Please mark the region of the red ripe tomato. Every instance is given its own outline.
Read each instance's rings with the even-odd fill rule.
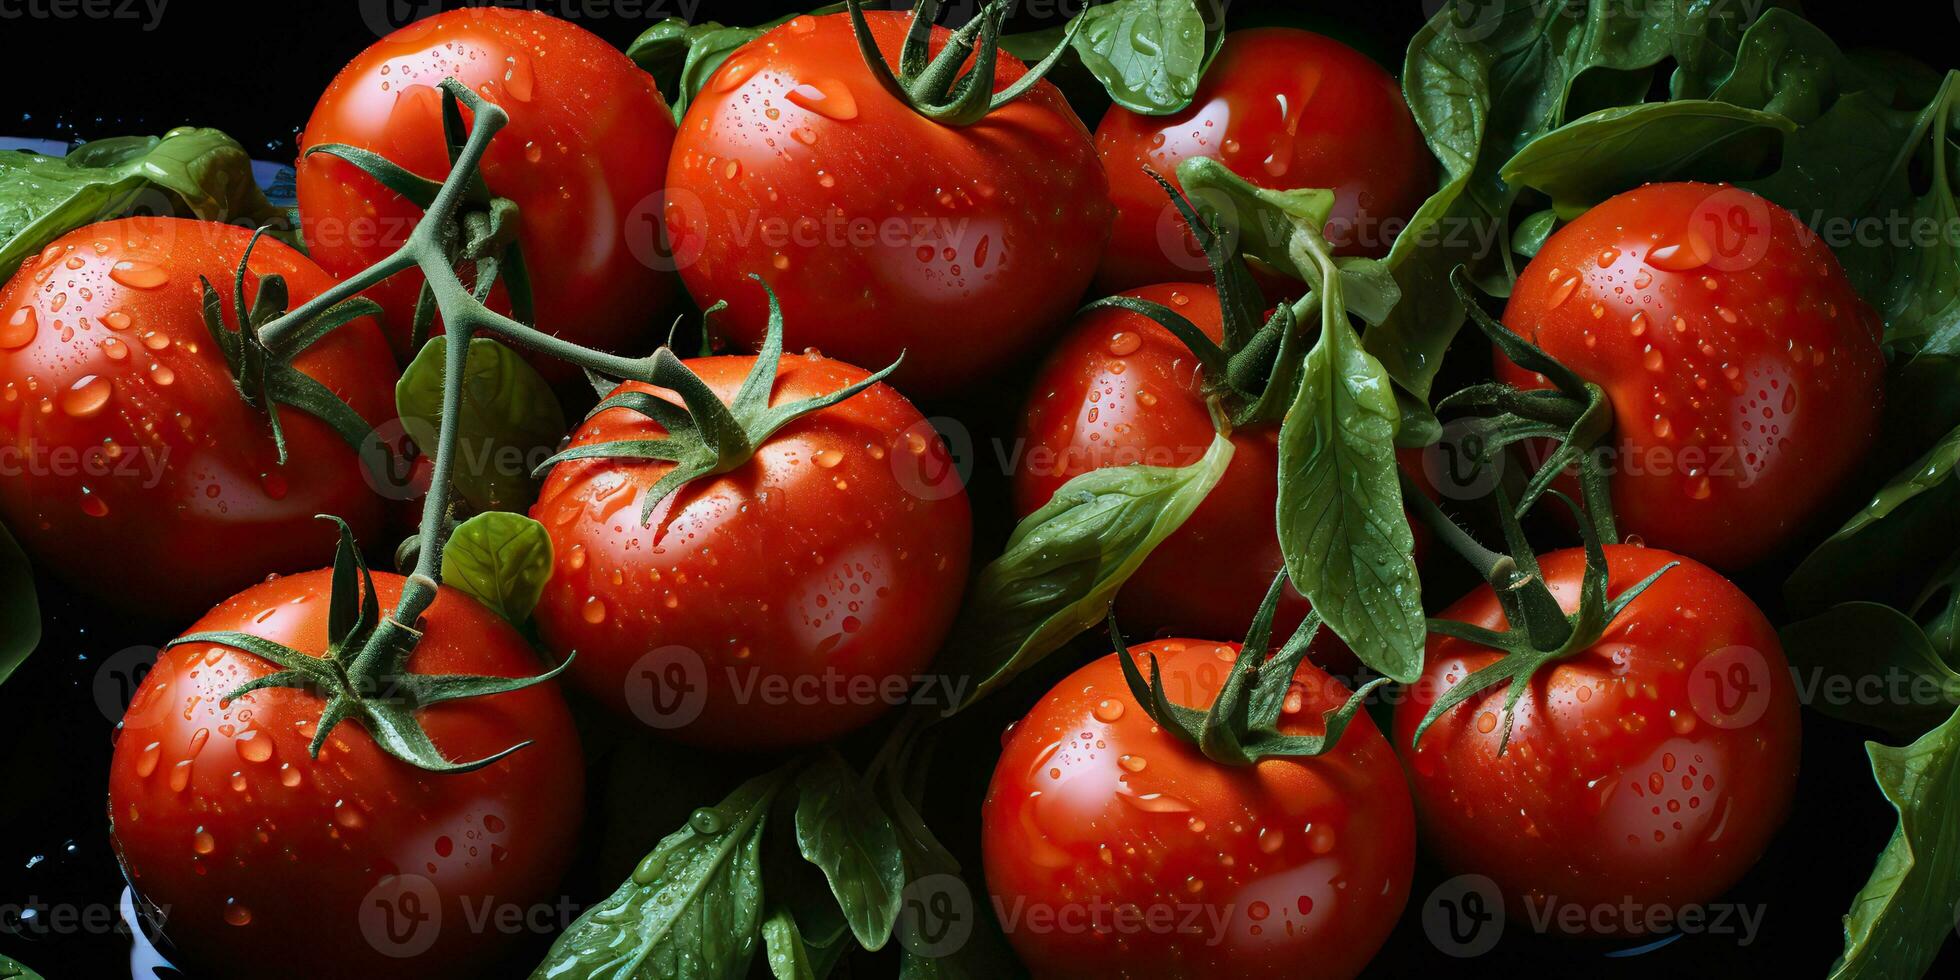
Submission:
[[[1078,319],[1037,375],[1020,424],[1024,456],[1013,472],[1014,502],[1023,517],[1046,504],[1067,480],[1096,469],[1125,465],[1186,466],[1201,459],[1215,434],[1194,355],[1174,334],[1146,316],[1118,309],[1097,309]],[[1277,424],[1241,428],[1231,434],[1235,452],[1223,477],[1185,523],[1153,551],[1117,594],[1117,615],[1127,629],[1162,635],[1244,635],[1265,593],[1284,562],[1275,527],[1278,487]],[[1214,287],[1194,284],[1158,284],[1124,293],[1174,309],[1216,341],[1222,337],[1221,307]],[[1304,618],[1311,605],[1289,582],[1275,616],[1274,638],[1282,642]],[[1351,665],[1351,657],[1328,631],[1316,639],[1316,659],[1325,666]]]
[[[666,221],[684,281],[698,301],[731,304],[716,323],[740,343],[756,344],[764,334],[768,308],[746,277],[759,273],[781,298],[791,349],[813,345],[853,363],[881,367],[906,354],[897,383],[909,392],[933,392],[978,380],[1006,364],[1066,318],[1082,297],[1109,234],[1108,190],[1086,130],[1056,88],[1045,82],[970,127],[952,127],[925,118],[876,84],[856,43],[848,14],[798,17],[745,46],[722,65],[687,110],[672,158]],[[908,18],[898,11],[869,11],[865,14],[883,52],[896,65]],[[997,60],[996,91],[1022,76],[1026,68],[1003,52]],[[931,50],[942,49],[950,32],[935,27]]]
[[[1883,400],[1879,318],[1856,294],[1830,250],[1791,213],[1741,189],[1691,183],[1653,184],[1615,196],[1553,234],[1520,275],[1505,312],[1505,324],[1608,393],[1615,416],[1618,456],[1612,460],[1611,489],[1621,531],[1727,570],[1747,566],[1787,544],[1828,503],[1875,437]],[[1497,377],[1524,387],[1544,387],[1545,380],[1498,357]]]
[[[530,515],[547,527],[555,548],[555,567],[534,617],[551,648],[577,656],[571,670],[591,693],[616,709],[689,741],[723,746],[766,747],[820,742],[857,728],[884,711],[928,662],[949,628],[965,582],[971,533],[969,504],[944,445],[924,418],[896,391],[882,383],[780,428],[737,470],[692,481],[656,504],[648,527],[639,523],[642,495],[672,464],[613,459],[567,461],[553,468]],[[833,392],[866,377],[866,371],[808,353],[781,360],[771,403],[779,405]],[[589,418],[574,434],[571,446],[660,437],[665,431],[642,415],[618,407]],[[686,362],[724,402],[731,400],[757,358],[725,355]],[[679,405],[677,394],[630,382],[621,389],[650,392]]]
[[[340,143],[377,152],[412,172],[438,181],[450,171],[441,122],[441,82],[452,75],[511,117],[483,156],[482,173],[492,193],[511,199],[521,212],[519,238],[532,285],[539,328],[582,344],[617,351],[642,345],[653,317],[672,295],[671,263],[657,254],[657,204],[674,135],[673,118],[650,77],[606,41],[566,21],[522,9],[458,9],[422,19],[389,34],[350,61],[323,93],[303,133],[295,183],[308,251],[329,271],[344,278],[378,262],[405,242],[422,210],[339,157],[305,152],[321,144]],[[404,359],[422,275],[412,268],[367,291],[384,308],[389,338]],[[575,373],[561,362],[539,359],[550,377]]]
[[[1359,973],[1390,932],[1406,902],[1414,861],[1414,817],[1407,788],[1392,750],[1365,712],[1356,715],[1333,750],[1313,758],[1270,758],[1245,768],[1218,765],[1163,731],[1135,704],[1113,653],[1082,668],[1054,688],[1008,735],[982,813],[982,841],[988,886],[1007,936],[1037,977],[1189,978],[1202,977],[1351,977]],[[1238,645],[1189,640],[1159,640],[1132,648],[1140,662],[1156,654],[1169,698],[1200,710],[1213,702],[1238,653]],[[1324,732],[1322,714],[1344,704],[1349,690],[1310,663],[1301,664],[1280,723],[1286,735]]]
[[[1206,259],[1175,209],[1145,166],[1174,181],[1177,164],[1190,157],[1212,157],[1253,184],[1271,189],[1328,188],[1337,194],[1327,236],[1339,254],[1378,256],[1385,254],[1400,226],[1435,188],[1437,168],[1393,78],[1373,61],[1337,41],[1295,28],[1263,28],[1230,32],[1189,107],[1167,116],[1145,116],[1114,106],[1096,130],[1096,148],[1107,171],[1116,215],[1115,233],[1096,280],[1098,288],[1109,293],[1149,283],[1208,278]]]
[[[583,798],[583,762],[570,714],[551,685],[433,705],[416,715],[440,752],[457,761],[482,758],[529,739],[532,744],[480,770],[455,774],[430,773],[385,755],[357,721],[334,727],[316,760],[306,752],[325,702],[313,693],[290,688],[261,689],[226,703],[223,697],[238,685],[276,670],[272,663],[229,647],[188,643],[164,651],[135,694],[120,727],[109,778],[109,810],[117,856],[138,893],[168,912],[163,929],[184,956],[215,975],[248,976],[268,963],[300,963],[308,976],[472,976],[496,961],[495,934],[466,925],[490,903],[526,908],[548,900],[573,851]],[[424,634],[408,665],[416,673],[528,677],[542,668],[519,633],[462,593],[444,587],[421,621]],[[190,630],[241,630],[316,656],[326,651],[332,572],[322,569],[257,584],[211,611]],[[376,572],[376,593],[383,609],[393,608],[404,579]]]
[[[1517,704],[1506,752],[1498,754],[1507,686],[1490,687],[1441,716],[1410,751],[1414,731],[1433,703],[1462,678],[1498,659],[1495,651],[1432,632],[1424,675],[1396,710],[1395,743],[1404,750],[1427,844],[1452,868],[1490,876],[1518,915],[1528,902],[1679,908],[1717,898],[1757,860],[1785,814],[1796,784],[1800,736],[1798,699],[1775,630],[1743,592],[1708,567],[1655,549],[1609,544],[1609,590],[1614,596],[1672,561],[1681,561],[1630,604],[1589,650],[1540,671]],[[1585,555],[1575,548],[1542,557],[1543,578],[1567,609],[1576,606]],[[1453,605],[1441,617],[1499,630],[1506,620],[1492,591],[1484,586]]]
[[[117,607],[186,618],[268,573],[312,567],[332,551],[337,532],[314,515],[336,513],[362,535],[377,530],[383,512],[352,449],[331,426],[295,408],[281,411],[289,458],[281,467],[266,413],[245,404],[202,316],[200,275],[223,297],[226,324],[239,326],[230,284],[252,233],[229,225],[149,216],[89,225],[55,241],[0,290],[0,458],[16,463],[0,482],[0,515],[44,567]],[[297,367],[335,392],[371,424],[392,417],[394,368],[378,328],[368,319],[347,324],[294,359]],[[261,275],[283,276],[293,307],[332,286],[332,280],[303,255],[275,240],[261,239],[252,250],[245,293],[255,303]],[[114,589],[101,585],[108,562],[113,562]]]

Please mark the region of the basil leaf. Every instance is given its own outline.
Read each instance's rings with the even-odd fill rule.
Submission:
[[[543,525],[524,515],[490,510],[471,517],[456,528],[442,549],[442,582],[467,593],[514,626],[521,626],[531,615],[553,570],[553,545]]]
[[[4,631],[0,631],[0,684],[4,682],[35,649],[41,640],[42,626],[37,592],[30,563],[5,526],[0,524],[0,623],[6,623]]]
[[[904,879],[903,860],[892,823],[858,775],[833,752],[826,754],[799,775],[795,828],[798,847],[805,859],[822,869],[858,943],[868,950],[878,950],[888,941],[899,912]]]
[[[1297,395],[1280,428],[1277,528],[1290,579],[1363,663],[1400,682],[1411,683],[1420,675],[1426,629],[1413,553],[1413,534],[1403,509],[1394,444],[1400,414],[1394,390],[1383,364],[1364,350],[1345,313],[1342,283],[1324,243],[1310,230],[1301,242],[1319,264],[1316,289],[1322,332],[1307,356]]]
[[[1534,257],[1542,247],[1545,241],[1556,228],[1558,216],[1553,209],[1545,209],[1533,213],[1521,221],[1511,243],[1515,254],[1527,257]]]
[[[719,806],[695,811],[685,826],[664,838],[613,894],[587,910],[561,935],[532,975],[533,980],[659,980],[681,976],[706,980],[743,980],[756,947],[763,916],[760,846],[769,809],[792,771],[786,767],[752,779],[731,793]]]
[[[1811,611],[1852,598],[1886,598],[1901,602],[1904,598],[1871,591],[1885,584],[1911,578],[1911,570],[1944,557],[1952,547],[1949,533],[1953,513],[1960,508],[1960,480],[1952,479],[1960,461],[1960,428],[1956,428],[1874,495],[1869,502],[1803,560],[1787,581],[1785,592],[1793,608]]]
[[[1148,115],[1167,115],[1188,106],[1198,88],[1207,58],[1206,25],[1193,0],[1119,0],[1086,8],[1079,16],[1083,22],[1072,43],[1084,66],[1103,84],[1112,100],[1126,109]]]
[[[1865,79],[1826,34],[1792,11],[1774,8],[1766,12],[1742,34],[1730,74],[1707,95],[1711,99],[1762,109],[1806,124],[1820,117],[1839,93],[1864,87]]]
[[[20,151],[0,152],[0,269],[12,273],[22,262],[65,233],[83,226],[138,211],[287,228],[286,213],[269,203],[253,178],[250,156],[235,140],[215,129],[179,127],[160,137],[114,137],[81,144],[62,157]]]
[[[1960,712],[1906,747],[1866,744],[1876,782],[1899,814],[1898,827],[1845,918],[1845,949],[1829,976],[1835,980],[1856,980],[1926,975],[1954,927],[1954,909],[1960,897],[1960,804]]]
[[[786,907],[776,906],[762,923],[762,932],[767,960],[771,974],[778,980],[817,980],[818,974],[813,964],[810,951],[799,931],[795,918]]]
[[[1112,596],[1157,545],[1182,525],[1224,473],[1234,451],[1229,437],[1216,435],[1202,458],[1186,467],[1124,466],[1093,470],[1067,481],[1047,504],[1019,522],[1002,554],[980,571],[956,634],[965,640],[951,652],[959,672],[975,679],[960,709],[1001,686],[1084,630],[1102,621]]]
[[[1766,160],[1775,149],[1775,136],[1795,131],[1796,124],[1786,117],[1722,102],[1686,100],[1607,108],[1583,117],[1529,142],[1501,168],[1501,177],[1511,185],[1532,187],[1549,196],[1559,217],[1569,220],[1612,195],[1647,182],[1686,178],[1709,179],[1752,176],[1748,169],[1737,170],[1737,160]]]
[[[0,980],[44,980],[39,974],[17,961],[0,953]]]
[[[1905,613],[1877,603],[1855,602],[1835,606],[1819,616],[1788,625],[1779,632],[1791,665],[1799,670],[1799,683],[1805,704],[1832,717],[1880,728],[1900,736],[1915,737],[1940,724],[1960,705],[1960,676],[1942,658],[1925,631]]]
[[[556,445],[567,428],[560,404],[546,382],[519,354],[491,338],[480,337],[470,340],[461,415],[457,422],[457,455],[453,480],[457,492],[473,509],[520,511],[528,507],[537,491],[532,471]],[[404,371],[396,387],[396,408],[408,432],[425,451],[432,451],[440,422],[446,336],[432,336]]]

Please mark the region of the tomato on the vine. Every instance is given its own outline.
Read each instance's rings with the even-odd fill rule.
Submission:
[[[1879,318],[1854,290],[1826,244],[1788,211],[1740,188],[1691,183],[1650,184],[1611,198],[1554,233],[1520,275],[1505,311],[1504,324],[1608,394],[1618,443],[1609,461],[1610,485],[1621,531],[1724,569],[1744,567],[1782,548],[1832,500],[1875,438],[1884,397]],[[1544,387],[1545,379],[1497,357],[1496,376],[1523,387]]]
[[[117,856],[136,891],[165,912],[163,930],[185,958],[218,976],[252,975],[270,963],[300,963],[307,976],[469,976],[496,961],[495,936],[467,925],[494,903],[523,909],[548,899],[571,855],[581,816],[584,768],[569,711],[550,685],[431,705],[416,716],[438,750],[455,759],[481,759],[527,740],[530,744],[479,770],[433,773],[388,756],[360,724],[343,722],[330,731],[316,759],[308,754],[325,702],[317,693],[288,687],[265,688],[226,700],[235,687],[278,670],[274,663],[225,645],[187,643],[164,650],[135,693],[119,729],[109,777],[109,813]],[[407,666],[415,673],[523,677],[539,672],[537,657],[519,633],[468,596],[444,587],[418,623],[422,636]],[[251,587],[211,611],[189,631],[240,630],[315,656],[327,648],[333,572],[319,569]],[[384,610],[398,601],[404,579],[377,573],[374,592]]]
[[[1165,116],[1147,116],[1114,106],[1096,128],[1096,147],[1109,178],[1111,199],[1116,209],[1115,232],[1096,281],[1101,290],[1111,292],[1157,282],[1208,279],[1206,258],[1145,167],[1174,181],[1177,164],[1190,157],[1213,157],[1247,181],[1270,189],[1327,188],[1337,195],[1326,234],[1339,254],[1384,255],[1400,226],[1435,188],[1436,167],[1394,79],[1372,60],[1335,40],[1294,28],[1262,28],[1230,32],[1187,108]]]
[[[1405,904],[1414,864],[1415,820],[1401,768],[1388,743],[1364,712],[1355,716],[1332,749],[1318,757],[1265,759],[1249,766],[1221,766],[1165,732],[1134,700],[1115,653],[1086,665],[1059,684],[1008,733],[981,816],[986,880],[1007,937],[1037,977],[1176,978],[1222,976],[1254,978],[1356,976],[1388,936]],[[1239,644],[1169,638],[1132,647],[1139,661],[1155,655],[1170,700],[1202,711],[1218,696],[1240,650]],[[1323,713],[1343,706],[1349,690],[1311,663],[1301,663],[1287,695],[1278,727],[1289,736],[1324,732]]]
[[[859,49],[848,14],[798,17],[746,45],[726,60],[687,109],[670,165],[666,220],[683,279],[696,300],[731,304],[716,324],[739,342],[754,343],[763,335],[767,309],[744,277],[759,273],[782,298],[792,349],[813,346],[853,363],[883,365],[905,353],[898,385],[911,393],[937,391],[983,379],[1066,319],[1088,285],[1109,233],[1108,189],[1086,129],[1053,85],[1045,81],[969,126],[946,125],[926,117],[879,86]],[[901,11],[871,11],[865,14],[880,49],[896,63],[908,21]],[[1017,81],[1027,69],[1003,51],[995,66],[995,92]],[[930,49],[943,50],[950,32],[935,26]]]
[[[423,211],[343,158],[310,150],[335,142],[378,153],[413,173],[437,181],[449,173],[438,85],[451,76],[509,114],[509,122],[487,149],[480,170],[491,193],[510,199],[519,208],[519,235],[540,329],[588,346],[617,351],[646,345],[655,315],[672,295],[671,264],[658,249],[658,205],[674,131],[673,116],[648,75],[605,40],[569,22],[530,10],[493,8],[444,11],[400,28],[357,55],[326,87],[302,135],[296,184],[303,231],[310,253],[327,271],[346,278],[374,264],[401,247]],[[389,339],[404,360],[422,274],[413,268],[366,290],[383,307]],[[571,375],[560,362],[538,360],[553,377]]]
[[[1657,549],[1608,544],[1608,594],[1618,594],[1675,561],[1679,561],[1627,606],[1588,649],[1539,669],[1506,723],[1507,684],[1484,689],[1438,717],[1411,749],[1414,732],[1433,704],[1469,675],[1498,659],[1496,650],[1431,632],[1424,675],[1395,712],[1395,739],[1405,756],[1427,844],[1452,868],[1490,877],[1516,912],[1549,901],[1599,908],[1678,908],[1715,899],[1754,865],[1783,819],[1795,789],[1800,745],[1799,705],[1776,631],[1748,597],[1713,569]],[[1578,604],[1585,553],[1575,548],[1541,557],[1542,579],[1567,610]],[[1450,607],[1440,617],[1494,630],[1508,625],[1495,594],[1485,585]],[[1610,932],[1639,930],[1589,915],[1588,929]]]
[[[660,499],[641,522],[646,496],[676,466],[656,458],[569,459],[556,464],[530,514],[547,528],[555,547],[555,568],[534,615],[551,648],[576,656],[571,670],[586,689],[617,710],[691,742],[760,747],[822,742],[867,723],[900,698],[947,633],[966,578],[971,532],[968,500],[946,447],[927,421],[897,391],[882,383],[792,421],[751,448],[754,454],[729,471],[693,479]],[[768,401],[775,407],[832,393],[868,377],[862,369],[812,353],[784,357],[776,366]],[[610,442],[659,438],[671,433],[646,415],[616,406],[598,411],[574,432],[568,453]],[[754,356],[714,356],[685,362],[715,396],[729,403],[759,360]],[[628,381],[612,397],[643,395],[680,405],[676,392]]]
[[[1099,308],[1079,317],[1037,374],[1020,421],[1021,458],[1012,475],[1015,511],[1023,516],[1046,504],[1068,480],[1092,470],[1123,465],[1186,466],[1202,458],[1215,434],[1197,358],[1175,334],[1147,316],[1123,309]],[[1230,434],[1235,450],[1226,472],[1187,521],[1156,548],[1119,591],[1115,607],[1124,624],[1159,635],[1243,636],[1268,585],[1284,563],[1275,525],[1278,490],[1278,423],[1241,427]],[[1159,284],[1126,291],[1125,295],[1162,305],[1188,319],[1214,341],[1222,337],[1221,307],[1215,287],[1197,284]],[[1277,636],[1290,635],[1311,606],[1289,583],[1274,621]],[[1419,471],[1414,453],[1404,453],[1404,469]],[[1327,666],[1347,665],[1350,655],[1343,651]],[[1338,645],[1330,630],[1318,642],[1323,646]]]
[[[267,414],[243,401],[231,370],[203,319],[201,276],[221,298],[226,324],[236,326],[232,282],[252,235],[248,229],[188,219],[137,217],[95,224],[68,233],[27,262],[0,293],[0,442],[20,456],[19,472],[0,480],[0,515],[45,567],[117,607],[186,618],[269,573],[311,568],[335,541],[332,529],[314,519],[319,513],[339,513],[361,534],[377,530],[384,512],[351,445],[326,422],[288,406],[280,411],[288,455],[281,466]],[[294,358],[294,367],[330,389],[371,425],[392,416],[393,365],[377,325],[364,318],[347,324]],[[248,304],[256,304],[263,276],[281,276],[293,306],[330,289],[333,280],[305,256],[272,238],[253,245],[243,290]]]

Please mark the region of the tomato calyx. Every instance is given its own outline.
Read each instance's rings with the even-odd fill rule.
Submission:
[[[954,32],[938,56],[929,56],[929,43],[939,0],[920,0],[913,10],[896,74],[878,47],[863,13],[862,0],[846,0],[854,35],[872,77],[890,94],[922,116],[945,125],[968,126],[1026,93],[1040,82],[1068,48],[1083,18],[1072,18],[1060,42],[1026,74],[998,93],[993,92],[1001,28],[1010,10],[1005,0],[991,0],[972,20]],[[979,53],[972,71],[960,74],[966,60],[977,48]]]
[[[1508,682],[1498,752],[1505,751],[1512,728],[1515,706],[1540,668],[1583,652],[1594,646],[1628,605],[1679,563],[1670,562],[1616,596],[1608,596],[1608,567],[1599,529],[1601,519],[1610,524],[1610,514],[1585,514],[1570,498],[1552,489],[1544,493],[1574,511],[1586,556],[1576,611],[1566,614],[1553,595],[1521,527],[1518,514],[1500,485],[1495,491],[1498,514],[1510,555],[1487,550],[1446,515],[1404,476],[1406,501],[1443,541],[1480,571],[1491,588],[1511,627],[1501,632],[1454,620],[1429,618],[1428,630],[1504,653],[1498,660],[1469,674],[1438,697],[1416,728],[1412,744],[1418,743],[1431,724],[1457,705],[1486,690]]]
[[[415,717],[415,712],[432,704],[519,690],[554,678],[571,664],[572,657],[545,673],[527,677],[416,674],[405,665],[422,633],[415,627],[380,615],[374,583],[349,526],[337,517],[323,517],[339,525],[340,541],[334,561],[327,654],[318,657],[239,630],[187,633],[165,645],[165,649],[193,642],[231,647],[269,661],[282,669],[235,687],[222,699],[226,703],[260,689],[283,687],[309,690],[327,699],[308,750],[315,759],[330,732],[343,720],[358,718],[382,750],[403,762],[434,772],[455,773],[483,768],[531,743],[521,742],[481,759],[454,763],[442,755]]]
[[[1164,327],[1188,348],[1199,363],[1204,394],[1221,404],[1233,429],[1279,421],[1296,393],[1306,340],[1299,315],[1291,304],[1281,303],[1268,314],[1263,313],[1265,300],[1244,259],[1230,248],[1225,237],[1217,231],[1218,213],[1208,208],[1201,215],[1186,196],[1160,174],[1146,166],[1145,172],[1161,186],[1183,217],[1206,256],[1220,301],[1222,336],[1218,343],[1175,309],[1132,296],[1113,296],[1088,304],[1082,313],[1111,307],[1142,315]]]
[[[769,312],[764,342],[733,401],[727,404],[666,344],[654,354],[651,384],[676,392],[685,404],[680,407],[645,391],[614,391],[591,410],[586,419],[615,408],[639,413],[667,431],[663,438],[607,441],[568,449],[545,460],[535,471],[539,476],[560,463],[583,459],[659,460],[675,464],[645,492],[640,514],[641,526],[649,526],[656,505],[683,485],[703,477],[729,472],[745,464],[774,432],[797,419],[846,400],[890,376],[903,363],[903,355],[882,370],[828,394],[781,405],[769,404],[783,350],[783,316],[776,294],[760,276],[750,274],[767,294]],[[727,305],[720,301],[703,313],[708,317]]]
[[[1292,689],[1294,676],[1322,622],[1318,614],[1310,611],[1298,630],[1268,659],[1273,618],[1288,578],[1283,571],[1274,580],[1254,618],[1230,673],[1209,709],[1202,711],[1171,702],[1165,694],[1157,657],[1150,653],[1150,679],[1145,679],[1111,612],[1108,626],[1126,682],[1138,704],[1165,732],[1198,748],[1208,758],[1224,765],[1247,766],[1269,757],[1313,757],[1334,749],[1367,696],[1388,679],[1380,677],[1358,688],[1341,707],[1323,714],[1324,732],[1310,735],[1288,735],[1277,727]]]
[[[1552,452],[1526,484],[1515,511],[1521,515],[1535,505],[1559,474],[1576,468],[1587,512],[1603,539],[1618,540],[1607,477],[1601,460],[1592,451],[1611,435],[1614,421],[1610,402],[1601,386],[1588,382],[1519,333],[1509,329],[1481,309],[1464,265],[1457,265],[1449,278],[1468,317],[1510,361],[1549,380],[1555,388],[1525,390],[1497,381],[1470,386],[1439,400],[1437,410],[1462,409],[1492,414],[1467,419],[1466,446],[1474,440],[1473,450],[1480,465],[1487,466],[1510,445],[1530,439],[1551,439],[1556,443]]]
[[[240,257],[232,282],[233,305],[241,324],[235,329],[226,324],[221,296],[206,277],[199,276],[202,316],[215,346],[223,356],[241,399],[266,414],[281,467],[289,457],[279,407],[290,406],[314,416],[332,427],[364,461],[371,465],[370,424],[323,384],[293,367],[289,356],[273,357],[260,334],[261,327],[286,315],[289,294],[283,277],[273,272],[261,277],[251,306],[246,304],[245,285],[252,249],[269,228],[261,227],[254,233]],[[363,297],[353,297],[326,308],[300,325],[296,348],[301,349],[345,323],[380,312],[377,304]]]

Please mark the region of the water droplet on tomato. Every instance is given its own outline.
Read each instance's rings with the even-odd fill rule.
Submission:
[[[111,268],[110,277],[114,281],[130,288],[143,289],[153,289],[165,285],[170,279],[167,271],[154,263],[130,260],[123,260],[115,263]]]
[[[24,305],[17,308],[0,325],[0,350],[11,350],[20,348],[32,341],[38,332],[38,316],[33,307]]]
[[[112,393],[112,384],[108,379],[89,374],[77,380],[61,397],[61,409],[69,415],[78,418],[89,418],[99,413],[107,404]]]
[[[789,101],[807,110],[835,120],[846,121],[857,118],[858,110],[854,95],[844,82],[834,79],[822,79],[812,83],[802,83],[792,88],[785,96]]]

